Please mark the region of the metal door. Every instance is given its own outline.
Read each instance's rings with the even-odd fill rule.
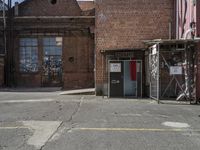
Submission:
[[[109,80],[110,84],[108,85],[110,85],[109,89],[110,93],[109,91],[109,97],[122,97],[124,96],[124,92],[123,73],[124,69],[122,68],[124,68],[123,61],[110,61],[109,64],[109,78],[110,76]]]

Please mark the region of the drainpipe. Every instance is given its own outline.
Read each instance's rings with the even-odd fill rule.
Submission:
[[[6,40],[6,20],[5,7],[5,0],[3,0],[3,24],[4,38],[4,54],[8,53],[6,52],[7,50],[6,43],[7,45]]]
[[[180,38],[179,37],[179,0],[176,0],[176,39]]]
[[[15,2],[14,11],[14,15],[17,16],[19,15],[19,3],[17,2]]]
[[[172,24],[173,23],[169,22],[169,39],[172,39]]]

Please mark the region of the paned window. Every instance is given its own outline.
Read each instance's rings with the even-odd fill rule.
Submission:
[[[38,42],[37,38],[21,38],[20,41],[20,71],[23,72],[30,73],[34,72],[33,73],[38,71]]]
[[[51,55],[58,56],[62,55],[62,37],[51,37],[49,38],[45,38],[43,39],[44,55],[48,56]]]

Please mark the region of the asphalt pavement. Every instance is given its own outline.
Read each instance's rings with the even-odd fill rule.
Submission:
[[[168,103],[164,104],[157,104],[157,102],[149,99],[110,99],[88,95],[60,95],[59,91],[44,92],[30,91],[25,92],[21,91],[5,91],[0,93],[0,150],[200,150],[200,106],[196,105]]]

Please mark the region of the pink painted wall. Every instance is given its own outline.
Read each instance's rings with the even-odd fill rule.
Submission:
[[[198,0],[197,1],[197,9],[196,7],[197,14],[196,12],[197,16],[197,37],[200,37],[200,1]]]
[[[195,33],[196,36],[199,37],[200,37],[200,0],[176,0],[178,5],[178,7],[177,9],[177,5],[176,5],[178,17],[178,29],[176,25],[176,35],[177,39],[185,38],[184,37],[184,36],[188,29],[190,29],[190,23],[194,21],[196,23],[196,27],[197,29]],[[200,99],[200,43],[199,43],[197,48],[198,52],[197,70],[197,81],[196,81],[197,99]],[[191,34],[189,34],[188,38],[191,38]],[[194,3],[195,2],[197,3]]]
[[[178,24],[177,37],[178,39],[183,38],[184,38],[185,34],[190,28],[190,23],[192,22],[196,22],[197,19],[196,14],[196,3],[195,5],[194,0],[177,0],[178,8],[177,7],[178,11],[177,9],[178,17]],[[188,38],[192,37],[189,34]]]

